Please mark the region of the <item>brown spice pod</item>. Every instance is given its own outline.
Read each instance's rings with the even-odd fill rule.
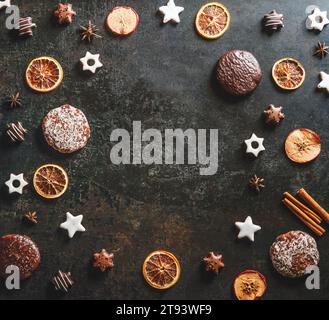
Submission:
[[[300,128],[291,132],[286,139],[285,144],[285,151],[288,158],[295,163],[304,164],[312,161],[318,157],[321,151],[321,139],[319,135],[312,131],[308,129],[304,128]]]

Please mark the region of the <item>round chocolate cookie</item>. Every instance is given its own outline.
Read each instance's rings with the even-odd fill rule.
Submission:
[[[251,53],[246,51],[237,50],[233,50],[227,52],[221,56],[218,62],[216,73],[217,79],[221,87],[229,93],[234,95],[241,96],[248,94],[255,90],[259,84],[262,78],[262,72],[259,64],[255,57]]]
[[[24,279],[29,278],[32,274],[38,267],[40,263],[40,255],[38,247],[36,245],[29,237],[20,235],[7,235],[0,238],[0,277],[5,278],[9,275],[6,272],[6,268],[12,265],[18,267],[20,272],[20,279]]]
[[[90,135],[90,128],[86,117],[82,111],[67,104],[52,110],[44,118],[42,126],[44,136],[48,144],[56,150],[62,153],[72,153],[82,148],[86,145]]]
[[[272,245],[270,249],[270,255],[274,268],[283,276],[292,278],[301,277],[305,275],[308,267],[318,265],[320,257],[315,239],[306,233],[301,231],[291,231],[277,237],[276,241]]]

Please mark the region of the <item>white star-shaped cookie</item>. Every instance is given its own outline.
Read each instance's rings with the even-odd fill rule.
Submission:
[[[307,20],[306,21],[306,26],[308,30],[313,30],[322,31],[323,29],[329,22],[327,15],[327,11],[322,11],[318,8],[315,8],[312,14],[308,16]]]
[[[24,180],[24,176],[22,172],[21,174],[17,175],[13,174],[10,174],[10,179],[4,183],[8,186],[9,190],[9,194],[15,193],[22,194],[23,194],[23,188],[29,184]],[[18,183],[17,187],[13,184]]]
[[[261,230],[261,227],[257,225],[253,224],[252,219],[249,215],[244,222],[236,222],[235,225],[239,228],[240,232],[239,231],[238,238],[240,239],[245,237],[249,238],[253,243],[254,241],[254,235],[257,231]]]
[[[97,69],[102,67],[103,65],[100,61],[100,55],[98,54],[91,54],[88,50],[85,56],[86,57],[81,58],[80,60],[82,64],[83,68],[83,71],[90,71],[91,73],[95,73]]]
[[[265,151],[265,147],[263,146],[264,138],[259,138],[253,133],[250,139],[244,141],[247,147],[246,152],[249,153],[253,154],[255,157],[259,157],[258,156],[261,151]],[[257,144],[257,147],[254,147],[253,144]]]
[[[60,225],[60,228],[68,231],[68,234],[69,238],[73,238],[76,232],[85,232],[86,230],[81,223],[82,223],[83,217],[83,215],[75,216],[74,217],[71,213],[67,212],[66,215],[66,221]]]
[[[6,8],[11,6],[11,0],[3,0],[5,1],[0,1],[0,10],[4,8]]]
[[[166,6],[161,6],[159,9],[160,12],[164,15],[163,22],[164,23],[168,23],[166,22],[172,21],[176,23],[180,23],[180,19],[179,14],[184,11],[184,7],[176,6],[174,0],[169,0]]]
[[[329,95],[329,74],[326,73],[322,71],[321,70],[320,75],[322,81],[318,84],[318,89],[325,89]]]

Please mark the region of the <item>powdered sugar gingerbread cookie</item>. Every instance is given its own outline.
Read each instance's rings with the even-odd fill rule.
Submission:
[[[306,233],[301,231],[290,231],[277,237],[270,250],[270,256],[274,267],[278,273],[285,277],[295,278],[304,276],[307,272],[308,267],[314,266],[318,265],[320,257],[315,239]]]
[[[86,117],[82,111],[67,104],[52,110],[44,118],[42,126],[44,137],[49,146],[62,153],[71,153],[79,150],[85,146],[90,136],[90,128]]]

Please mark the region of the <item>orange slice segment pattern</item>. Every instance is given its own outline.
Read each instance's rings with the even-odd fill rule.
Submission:
[[[34,187],[37,193],[44,198],[51,199],[57,198],[64,194],[67,189],[68,185],[68,178],[67,174],[64,169],[59,166],[51,164],[49,164],[41,167],[36,171],[34,177],[33,181]]]
[[[297,60],[290,58],[285,58],[276,62],[273,67],[272,71],[272,75],[274,80],[279,87],[286,90],[294,90],[300,87],[304,81],[305,77],[305,72],[304,68]]]
[[[216,39],[223,35],[229,26],[230,22],[230,16],[229,12],[225,6],[220,3],[215,2],[211,2],[203,6],[199,11],[196,17],[195,23],[196,29],[201,36],[207,39]]]
[[[180,265],[176,257],[172,253],[161,250],[151,253],[145,260],[143,266],[143,274],[146,281],[153,287],[159,289],[167,289],[175,285],[178,280],[180,276]]]
[[[26,71],[26,80],[29,87],[34,90],[38,92],[47,92],[51,91],[55,89],[59,86],[62,81],[63,77],[63,70],[59,62],[54,59],[50,57],[41,57],[35,59],[31,61]]]

